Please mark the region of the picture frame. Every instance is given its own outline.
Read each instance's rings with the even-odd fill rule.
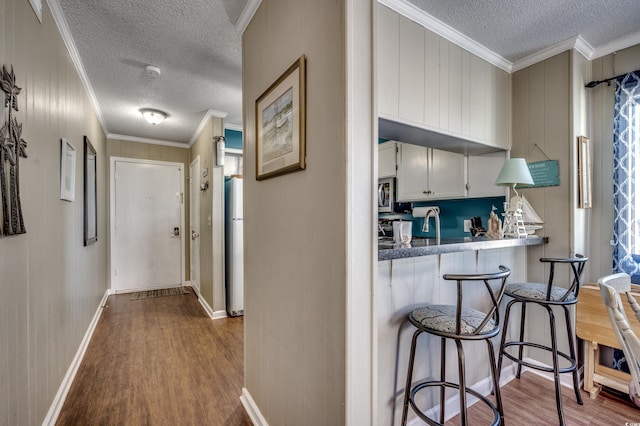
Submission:
[[[256,179],[261,180],[296,171],[304,170],[306,166],[306,57],[302,54],[256,101],[255,109],[256,141]]]
[[[88,246],[97,242],[98,237],[97,232],[97,153],[87,136],[84,136],[84,246]]]
[[[578,172],[579,178],[578,199],[580,208],[592,208],[592,193],[591,189],[592,185],[591,164],[590,153],[590,139],[585,136],[578,136]]]
[[[75,198],[75,187],[76,165],[76,148],[66,139],[61,137],[60,170],[60,199],[63,200],[73,202]]]

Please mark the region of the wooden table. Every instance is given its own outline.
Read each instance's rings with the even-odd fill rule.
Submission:
[[[628,394],[628,386],[631,379],[630,375],[621,371],[599,364],[599,345],[620,349],[621,347],[612,328],[608,315],[597,284],[589,284],[580,288],[577,306],[576,323],[576,333],[579,338],[584,340],[585,348],[584,390],[589,392],[591,399],[595,398],[604,385]],[[637,320],[624,295],[622,301],[631,326],[636,335],[640,336],[640,324]],[[632,285],[632,294],[640,300],[640,286]]]

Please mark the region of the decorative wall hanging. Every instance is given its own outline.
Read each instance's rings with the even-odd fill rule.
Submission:
[[[97,233],[97,153],[87,136],[84,136],[84,245],[87,246],[96,242],[98,238]]]
[[[578,136],[578,163],[579,185],[579,208],[592,208],[591,185],[591,172],[590,149],[590,138],[583,136]]]
[[[527,161],[527,165],[532,176],[534,183],[533,185],[521,185],[517,186],[518,189],[525,188],[534,188],[554,186],[560,186],[559,171],[559,160],[551,160],[550,158],[540,146],[536,143],[529,151],[526,157],[527,159],[536,147],[546,158],[546,161],[531,162]]]
[[[2,226],[1,233],[6,236],[22,234],[26,233],[21,207],[19,183],[19,166],[20,158],[27,158],[26,149],[27,143],[22,137],[22,123],[18,122],[14,115],[14,111],[18,111],[18,95],[22,89],[16,85],[15,73],[12,65],[10,73],[3,65],[0,85],[5,95],[5,107],[9,107],[8,117],[0,130],[0,188],[2,200]]]
[[[306,78],[305,57],[303,54],[293,65],[256,100],[256,179],[260,180],[290,172],[305,169],[305,155],[306,91],[305,86]]]
[[[61,142],[60,169],[60,199],[67,201],[74,201],[75,197],[75,186],[76,164],[76,149],[69,141],[62,137]]]

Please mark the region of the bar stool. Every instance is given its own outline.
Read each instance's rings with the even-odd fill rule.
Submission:
[[[503,356],[505,356],[518,364],[516,378],[520,378],[522,366],[547,372],[553,373],[555,386],[556,402],[559,420],[561,425],[565,425],[560,388],[560,373],[572,373],[574,389],[578,404],[583,405],[578,383],[577,362],[574,341],[574,335],[571,323],[568,307],[577,303],[581,277],[588,258],[576,253],[575,258],[541,258],[539,262],[550,263],[549,279],[547,284],[537,283],[514,283],[506,286],[505,294],[513,299],[507,305],[500,347],[498,365],[498,371],[501,372]],[[549,315],[551,338],[551,347],[540,344],[524,341],[524,329],[527,303],[534,303],[544,308]],[[552,307],[559,306],[563,308],[565,316],[570,353],[569,355],[558,350],[556,333],[555,318]],[[521,303],[521,316],[519,341],[506,342],[507,328],[511,309],[515,303]],[[553,367],[529,363],[522,358],[524,347],[536,348],[550,352],[552,356]],[[553,285],[556,264],[562,264],[571,266],[573,278],[568,288]],[[569,362],[569,366],[560,368],[559,363],[559,356]],[[516,357],[506,350],[510,347],[518,347],[518,353]]]
[[[402,426],[406,425],[409,405],[419,418],[431,425],[444,425],[445,388],[459,389],[461,425],[467,425],[467,414],[466,393],[470,394],[489,406],[495,416],[492,425],[503,424],[503,414],[494,349],[490,339],[499,334],[499,305],[505,290],[506,280],[510,273],[508,268],[500,266],[500,272],[488,274],[444,274],[443,279],[457,282],[457,305],[430,305],[414,310],[409,316],[409,320],[416,328],[412,339],[405,390],[402,420]],[[466,386],[464,354],[462,340],[478,341],[482,340],[486,341],[489,355],[490,367],[496,401],[495,405],[485,396]],[[439,381],[427,380],[419,382],[412,387],[413,371],[417,341],[422,332],[441,337],[441,368]],[[489,296],[490,302],[486,312],[463,306],[463,284],[467,282],[483,282]],[[439,423],[431,419],[421,411],[415,402],[415,396],[419,391],[429,387],[440,387],[440,419]],[[448,382],[445,377],[446,367],[446,339],[453,339],[457,347],[459,383]],[[499,281],[499,286],[490,284],[494,281]]]

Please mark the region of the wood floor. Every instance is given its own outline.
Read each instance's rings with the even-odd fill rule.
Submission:
[[[110,296],[58,419],[58,425],[252,425],[244,411],[239,400],[243,383],[243,321],[242,317],[213,320],[207,317],[192,291],[191,294],[134,300],[128,294]]]
[[[242,426],[251,424],[238,399],[243,383],[243,321],[242,317],[213,320],[206,316],[195,296],[191,294],[130,301],[130,295],[116,295],[109,298],[57,422],[57,425],[216,425]],[[513,426],[558,425],[552,382],[527,371],[520,380],[513,380],[502,389],[506,425]],[[615,425],[640,424],[640,411],[625,400],[602,392],[596,400],[590,400],[587,393],[583,392],[584,406],[579,406],[571,389],[562,388],[565,417],[568,425]],[[490,415],[479,403],[469,410],[471,424],[490,424]],[[459,425],[459,418],[455,418],[446,424]]]
[[[520,379],[514,379],[501,389],[505,418],[505,425],[510,426],[516,426],[559,425],[558,420],[553,382],[531,372],[524,372]],[[584,426],[588,425],[599,426],[625,426],[640,425],[640,410],[634,406],[625,397],[618,397],[611,393],[601,392],[596,399],[591,400],[587,392],[581,391],[584,406],[579,405],[576,400],[574,391],[570,388],[562,387],[561,393],[565,419],[567,426]],[[493,418],[488,410],[479,403],[469,409],[468,413],[470,424],[490,424]],[[459,415],[446,424],[448,425],[460,425]]]

